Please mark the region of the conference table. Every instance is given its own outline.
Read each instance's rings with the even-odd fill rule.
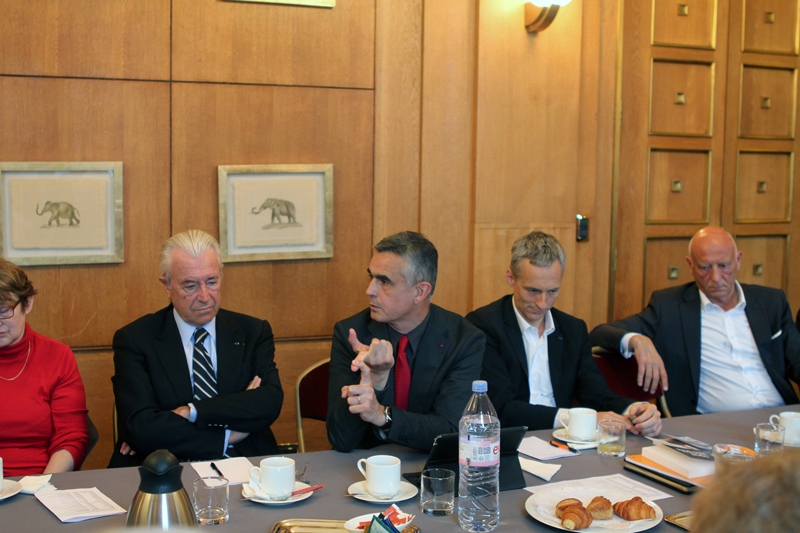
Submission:
[[[328,451],[292,455],[299,467],[308,462],[305,477],[313,484],[322,483],[325,487],[304,500],[287,506],[271,506],[255,503],[241,498],[241,486],[232,486],[230,494],[230,520],[223,525],[201,527],[205,530],[239,532],[269,532],[278,521],[295,518],[347,520],[354,517],[383,510],[387,505],[365,502],[346,496],[347,487],[363,478],[356,466],[358,459],[377,454],[390,454],[401,458],[403,472],[419,472],[424,465],[427,454],[396,445],[385,445],[369,450],[358,450],[348,453]],[[800,404],[787,407],[664,419],[663,428],[666,433],[687,435],[711,444],[718,443],[738,444],[752,448],[754,443],[753,428],[756,423],[768,421],[769,416],[784,411],[800,411]],[[84,532],[116,530],[125,526],[126,514],[72,523],[62,523],[32,495],[18,494],[0,502],[0,532]],[[594,450],[586,450],[580,456],[558,459],[551,462],[563,465],[551,482],[615,474],[620,474],[645,484],[655,487],[672,496],[656,502],[666,515],[687,511],[691,506],[691,497],[624,470],[622,458],[600,458]],[[124,468],[73,472],[53,475],[51,482],[59,489],[85,488],[96,487],[123,508],[128,509],[140,482],[137,468]],[[556,530],[539,522],[526,513],[525,504],[532,492],[520,489],[500,492],[501,520],[496,532],[551,531]],[[415,497],[399,504],[402,510],[417,515],[413,522],[423,533],[460,531],[456,515],[433,517],[420,513],[419,498]],[[651,442],[646,439],[628,433],[627,454],[635,454]],[[184,485],[190,492],[192,481],[198,477],[190,464],[185,463],[182,476]],[[648,531],[676,533],[682,531],[665,520]],[[526,486],[540,486],[547,482],[525,472]],[[527,433],[549,440],[553,430],[540,430]],[[255,466],[261,458],[250,458]]]

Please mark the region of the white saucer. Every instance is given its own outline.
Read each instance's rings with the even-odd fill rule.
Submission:
[[[249,483],[242,484],[242,496],[250,501],[261,504],[270,505],[289,505],[306,499],[312,496],[313,491],[308,492],[292,496],[285,500],[272,500],[262,493],[255,490]],[[294,491],[310,487],[307,483],[295,482]]]
[[[596,446],[597,442],[597,433],[595,433],[595,438],[587,440],[582,440],[571,437],[570,436],[566,428],[562,428],[554,431],[553,435],[555,438],[568,443],[575,444],[589,445],[591,444]]]
[[[367,521],[371,521],[373,517],[381,513],[370,513],[372,514],[367,514],[356,517],[349,520],[344,524],[344,528],[351,533],[363,533],[364,529],[356,529],[359,523]],[[407,527],[412,523],[413,519],[405,523],[398,527],[398,529]]]
[[[405,481],[401,481],[399,492],[393,498],[385,499],[378,499],[367,493],[366,481],[361,481],[348,486],[348,493],[352,495],[357,499],[368,502],[375,503],[391,503],[404,501],[410,499],[418,494],[418,488],[414,485]]]
[[[2,488],[0,488],[0,500],[3,500],[17,494],[22,490],[22,486],[19,482],[8,479],[4,479],[2,484]]]

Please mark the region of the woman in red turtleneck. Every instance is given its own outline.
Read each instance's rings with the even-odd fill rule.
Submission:
[[[88,440],[85,393],[74,355],[68,346],[34,332],[26,322],[26,316],[31,311],[36,291],[22,269],[0,258],[0,456],[3,460],[4,476],[13,476],[70,471],[79,467],[86,453]]]

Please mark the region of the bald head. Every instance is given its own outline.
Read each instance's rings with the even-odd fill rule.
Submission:
[[[697,248],[704,249],[709,246],[715,245],[722,246],[731,246],[735,254],[738,250],[735,241],[731,234],[722,228],[714,226],[708,226],[700,230],[694,235],[690,241],[688,251],[691,257],[693,248]]]
[[[741,265],[741,255],[732,236],[722,228],[710,226],[699,230],[691,240],[689,246],[689,254],[686,259],[694,279],[700,289],[711,301],[725,310],[734,308],[739,300],[736,288],[736,277]]]

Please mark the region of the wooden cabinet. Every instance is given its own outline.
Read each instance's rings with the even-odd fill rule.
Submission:
[[[656,45],[714,49],[716,39],[716,0],[654,0],[653,5],[652,27],[653,27],[652,43]]]
[[[669,150],[652,148],[649,153],[648,191],[647,202],[646,221],[651,224],[694,223],[707,223],[709,219],[711,156],[710,151],[696,150]]]
[[[793,306],[800,306],[800,265],[791,264],[793,235],[800,237],[795,181],[799,179],[794,161],[798,146],[796,127],[798,112],[798,0],[653,0],[649,2],[625,2],[622,34],[621,93],[616,221],[617,246],[614,257],[613,318],[638,312],[647,302],[652,291],[692,280],[685,260],[689,238],[704,225],[721,225],[733,234],[743,255],[739,280],[785,289]]]
[[[650,135],[712,136],[713,131],[712,117],[713,107],[714,64],[710,63],[701,63],[658,60],[654,60],[651,68],[652,74]]]

